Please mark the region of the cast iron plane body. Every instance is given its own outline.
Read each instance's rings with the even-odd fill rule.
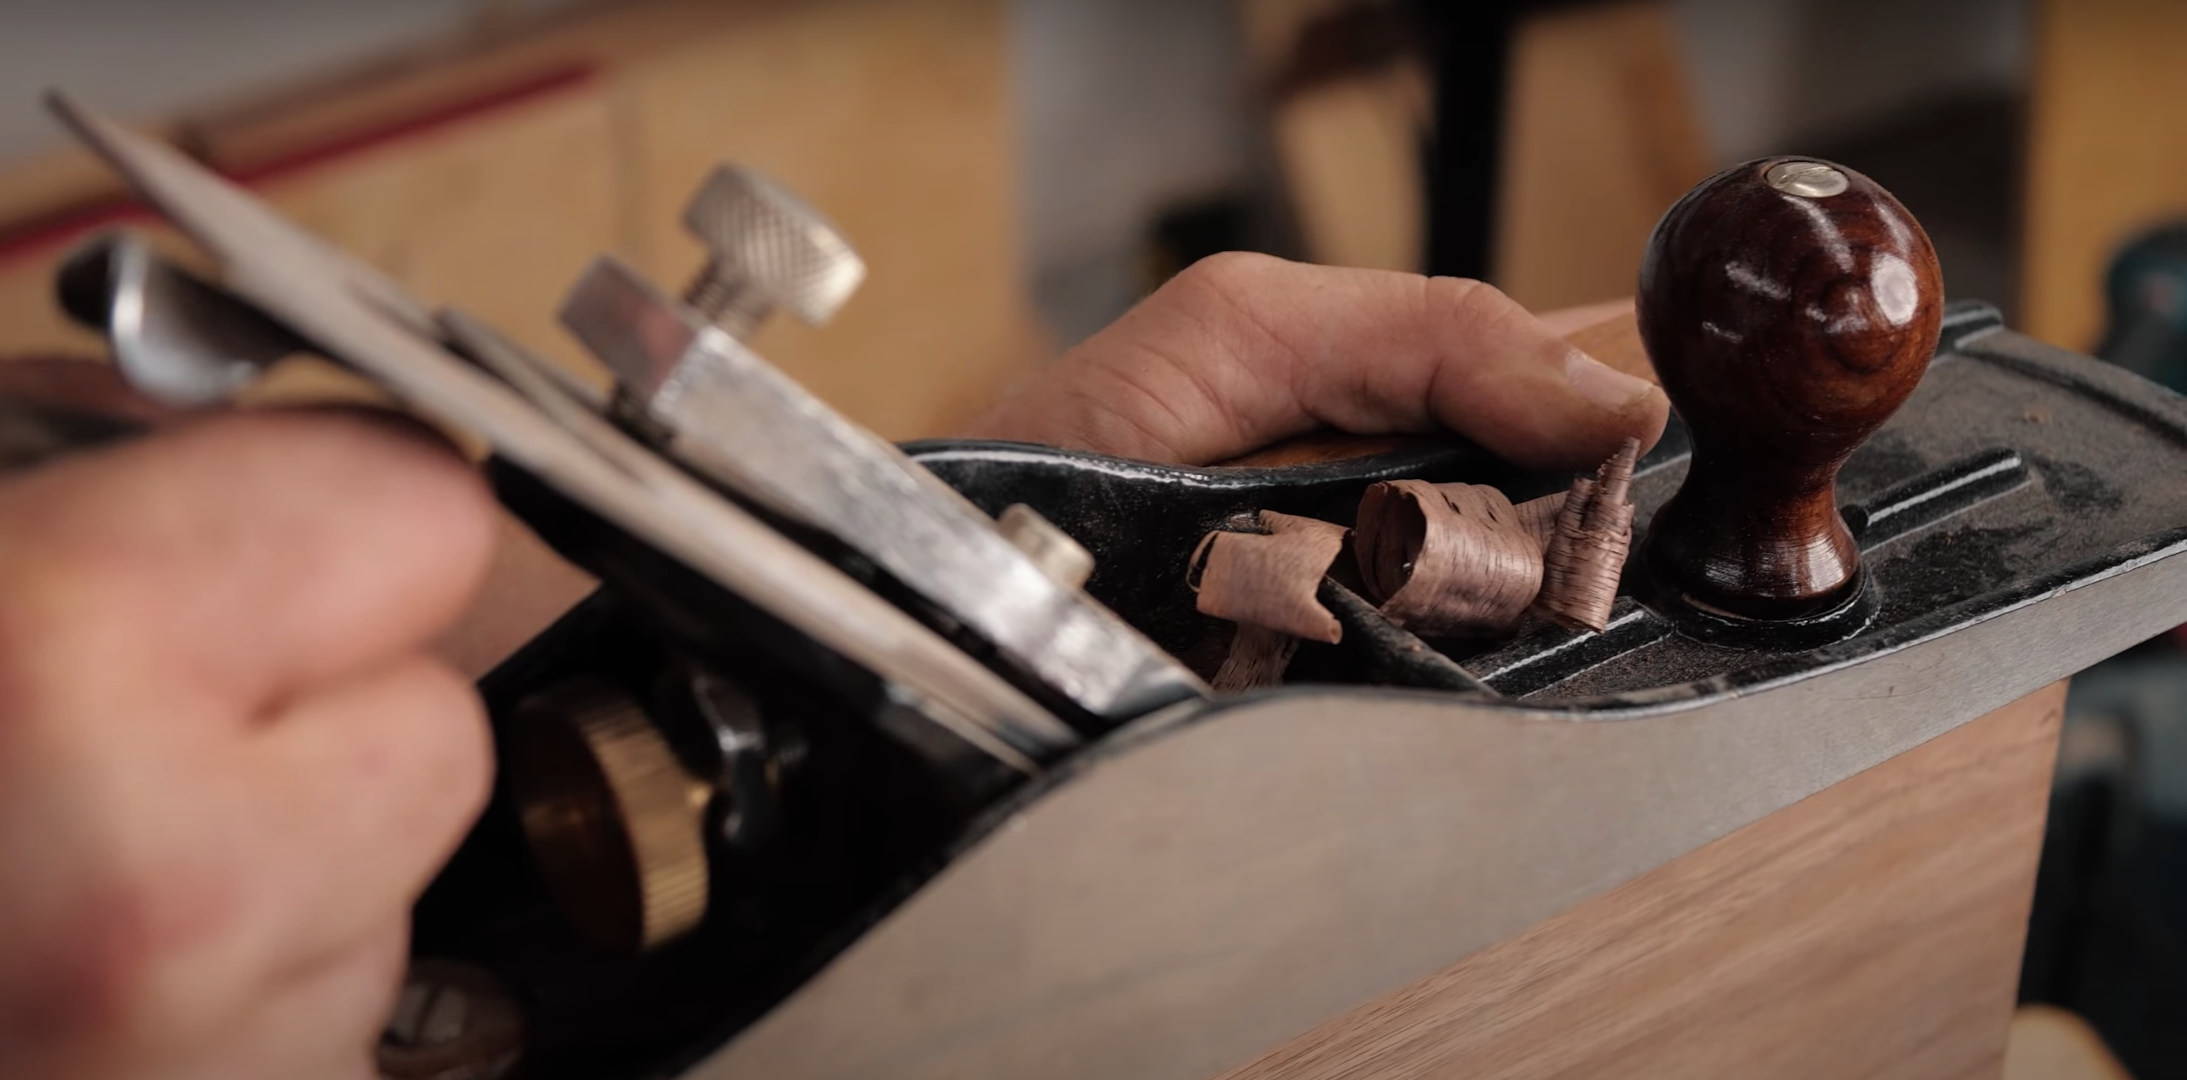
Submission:
[[[514,829],[483,829],[426,906],[420,946],[457,949],[499,970],[534,971],[546,1075],[671,1075],[763,1014],[957,857],[1076,777],[1083,762],[1107,760],[1237,710],[1308,700],[1335,728],[1402,698],[1410,708],[1447,711],[1453,724],[1492,709],[1577,721],[1629,719],[1744,700],[1764,710],[1773,690],[1799,683],[1838,684],[1849,699],[1912,690],[1868,677],[1885,658],[2143,567],[2174,563],[2187,544],[2187,401],[2132,374],[2004,330],[1993,308],[1968,302],[1947,311],[1940,350],[1910,402],[1847,462],[1838,480],[1843,515],[1861,551],[1876,601],[1864,622],[1819,641],[1773,642],[1730,622],[1702,624],[1624,595],[1603,634],[1539,627],[1514,639],[1421,641],[1332,580],[1323,591],[1346,628],[1343,643],[1303,649],[1288,688],[1173,710],[1095,740],[1072,761],[1027,785],[973,773],[950,780],[841,715],[842,687],[816,695],[811,680],[831,676],[824,656],[731,597],[715,594],[519,475],[504,476],[504,494],[572,554],[611,583],[484,682],[498,716],[528,695],[590,667],[632,687],[657,684],[667,657],[697,652],[755,688],[774,727],[796,740],[859,743],[860,753],[804,753],[805,769],[786,782],[780,834],[764,853],[717,862],[717,911],[697,936],[638,962],[592,959],[576,944],[556,952],[549,912],[521,902],[527,882]],[[1517,500],[1562,489],[1568,477],[1524,472],[1464,443],[1286,468],[1180,468],[1023,444],[940,440],[907,445],[915,459],[991,513],[1024,502],[1088,547],[1099,560],[1088,591],[1169,650],[1206,672],[1220,657],[1230,626],[1195,613],[1182,571],[1196,539],[1238,513],[1261,508],[1348,522],[1367,484],[1402,477],[1495,484]],[[1636,533],[1678,487],[1690,452],[1677,419],[1635,474]],[[2164,627],[2123,610],[2101,637],[2136,640]],[[2009,684],[2034,658],[1995,653],[1970,658]],[[2176,570],[2158,594],[2182,589]]]

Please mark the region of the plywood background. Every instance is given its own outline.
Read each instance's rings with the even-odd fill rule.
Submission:
[[[702,261],[677,224],[684,199],[714,162],[733,158],[774,175],[833,217],[870,263],[869,282],[827,329],[771,325],[758,340],[762,352],[836,405],[892,438],[945,432],[1045,351],[1018,286],[1013,241],[1016,198],[1005,80],[1003,0],[694,3],[664,0],[592,11],[510,40],[422,58],[299,92],[299,101],[222,109],[183,119],[188,142],[216,164],[248,174],[367,130],[529,82],[544,87],[489,108],[284,169],[253,185],[283,212],[387,270],[428,300],[460,306],[558,358],[584,363],[552,318],[563,292],[592,255],[613,251],[674,285]],[[68,236],[0,248],[0,353],[97,346],[53,310],[48,280]],[[71,155],[0,176],[0,215],[20,219],[97,189]]]
[[[2079,350],[2095,348],[2104,326],[2103,280],[2110,258],[2141,229],[2168,220],[2187,219],[2187,70],[2187,5],[2173,0],[2044,0],[2036,5],[2035,61],[2030,92],[2022,293],[2023,329],[2033,336]]]

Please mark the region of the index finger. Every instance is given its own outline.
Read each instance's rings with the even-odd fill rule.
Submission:
[[[1103,331],[1024,384],[974,427],[974,435],[1039,441],[1139,458],[1195,463],[1224,460],[1290,436],[1325,427],[1363,434],[1454,430],[1523,465],[1578,468],[1600,462],[1629,436],[1649,447],[1661,435],[1669,402],[1653,384],[1598,362],[1493,287],[1479,282],[1388,271],[1315,266],[1233,252],[1196,263]]]

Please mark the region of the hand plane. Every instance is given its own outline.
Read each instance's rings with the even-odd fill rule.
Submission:
[[[679,296],[609,258],[592,265],[563,304],[563,322],[615,376],[604,393],[460,311],[434,311],[172,150],[58,98],[64,120],[218,261],[214,279],[194,277],[124,236],[90,247],[62,272],[70,310],[106,331],[130,380],[173,401],[217,401],[275,357],[304,348],[351,365],[420,413],[483,439],[498,495],[527,525],[602,580],[602,588],[483,680],[503,769],[495,803],[417,911],[419,966],[457,965],[523,1017],[495,1047],[434,1050],[477,1071],[402,1074],[553,1077],[1207,1077],[1919,745],[2187,618],[2187,402],[2135,375],[2014,334],[1983,304],[1947,304],[1928,238],[1889,194],[1852,170],[1799,158],[1752,161],[1706,180],[1665,215],[1639,279],[1639,331],[1679,417],[1633,470],[1634,553],[1603,631],[1544,626],[1501,638],[1420,638],[1367,604],[1335,604],[1342,640],[1303,648],[1287,686],[1236,696],[1209,691],[1207,655],[1228,629],[1197,612],[1182,577],[1196,539],[1237,514],[1265,510],[1345,522],[1370,483],[1401,478],[1493,484],[1517,499],[1561,490],[1568,478],[1524,472],[1455,439],[1393,453],[1275,468],[1170,466],[1007,442],[882,443],[774,370],[743,341],[771,308],[824,320],[865,272],[833,227],[785,191],[741,169],[712,176],[686,216],[712,261]]]

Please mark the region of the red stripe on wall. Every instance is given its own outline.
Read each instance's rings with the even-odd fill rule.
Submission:
[[[247,188],[279,181],[368,151],[533,100],[578,88],[592,81],[598,71],[593,65],[577,65],[556,69],[388,122],[359,130],[241,170],[215,170]],[[40,254],[71,243],[92,232],[128,224],[159,220],[159,216],[135,198],[116,197],[66,207],[18,223],[0,234],[0,263]]]

